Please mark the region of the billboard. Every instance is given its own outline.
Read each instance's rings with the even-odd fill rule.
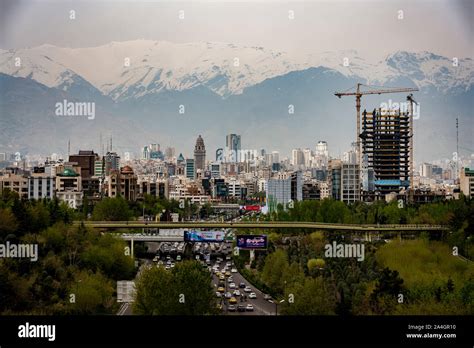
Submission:
[[[261,206],[257,205],[247,205],[245,206],[241,206],[240,208],[241,210],[250,211],[260,212],[261,208]]]
[[[224,231],[185,231],[184,236],[184,240],[188,242],[223,242],[224,240],[225,235]]]
[[[237,243],[237,247],[243,249],[266,249],[267,247],[267,235],[237,235],[236,238]]]

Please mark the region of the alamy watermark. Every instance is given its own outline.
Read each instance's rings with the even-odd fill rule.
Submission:
[[[46,338],[50,341],[55,341],[56,334],[55,325],[41,325],[31,324],[27,322],[23,325],[19,325],[18,330],[18,338]]]
[[[95,102],[68,102],[65,98],[63,101],[55,104],[55,114],[58,116],[87,116],[88,119],[91,120],[95,119]]]
[[[36,262],[38,259],[38,244],[12,244],[8,241],[4,244],[0,244],[0,258],[29,258],[32,262]]]
[[[334,243],[325,245],[325,257],[332,258],[357,258],[357,261],[363,261],[365,257],[365,244],[339,244],[335,241],[332,242]]]
[[[394,102],[390,99],[389,98],[388,103],[384,102],[383,101],[380,105],[382,115],[388,114],[387,113],[392,110],[397,111],[399,110],[402,113],[407,113],[410,109],[410,104],[411,102],[406,101],[398,102]],[[420,104],[418,103],[413,103],[413,119],[419,119],[420,117]]]
[[[223,149],[218,149],[216,154],[216,158],[217,162],[222,163],[233,163],[248,162],[255,165],[259,153],[255,149],[251,150],[236,150],[226,147]]]

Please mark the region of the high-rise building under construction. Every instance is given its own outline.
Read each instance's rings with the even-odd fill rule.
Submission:
[[[384,199],[386,194],[393,192],[400,193],[403,189],[407,190],[410,185],[411,162],[413,154],[412,149],[412,120],[409,112],[403,112],[398,109],[392,110],[374,109],[371,113],[364,110],[362,120],[362,133],[360,134],[362,151],[362,177],[366,174],[367,181],[363,183],[363,195],[366,200]]]

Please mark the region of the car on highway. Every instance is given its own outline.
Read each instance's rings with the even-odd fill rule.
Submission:
[[[250,298],[248,299],[256,299],[257,297],[257,295],[253,292],[251,292],[248,297]]]
[[[251,304],[247,304],[246,309],[246,311],[253,311],[254,309],[253,305]]]
[[[225,274],[226,277],[230,277],[231,275],[232,274],[228,271],[226,271]]]
[[[232,276],[228,278],[228,283],[230,283],[234,282]]]
[[[239,290],[234,290],[233,295],[236,296],[241,296],[241,294]]]
[[[236,304],[237,303],[237,299],[235,297],[231,297],[229,300],[229,303],[232,304]]]
[[[242,281],[239,285],[239,288],[245,288],[246,286],[247,285],[243,282]]]
[[[232,298],[232,294],[230,292],[226,292],[225,294],[225,298],[229,299]]]
[[[219,279],[224,280],[225,280],[225,276],[221,274],[219,277]]]
[[[231,273],[237,273],[238,272],[236,268],[232,268],[231,271]]]
[[[236,287],[235,283],[230,283],[229,286],[230,289],[235,289]]]
[[[233,312],[237,311],[236,310],[236,306],[231,304],[228,306],[228,311]]]
[[[224,287],[218,287],[218,290],[217,291],[221,293],[224,293],[225,291]]]
[[[240,312],[245,312],[246,310],[246,309],[245,305],[238,305],[237,310]]]
[[[221,298],[222,296],[223,295],[219,292],[216,292],[216,296],[217,298]]]
[[[264,299],[268,301],[272,299],[272,297],[270,295],[266,294],[264,295]]]
[[[252,292],[252,289],[250,287],[246,286],[244,289],[244,292],[248,292],[246,293]]]

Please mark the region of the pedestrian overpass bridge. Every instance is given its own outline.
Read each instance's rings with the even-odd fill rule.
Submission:
[[[265,229],[306,229],[321,230],[376,233],[381,232],[421,232],[446,231],[450,229],[446,226],[440,225],[412,224],[348,224],[332,223],[310,222],[263,221],[245,222],[166,222],[120,221],[77,221],[73,224],[82,224],[94,228],[111,230],[116,229],[142,229],[146,228],[161,229],[175,229],[179,228],[190,229],[254,229],[258,228]]]

